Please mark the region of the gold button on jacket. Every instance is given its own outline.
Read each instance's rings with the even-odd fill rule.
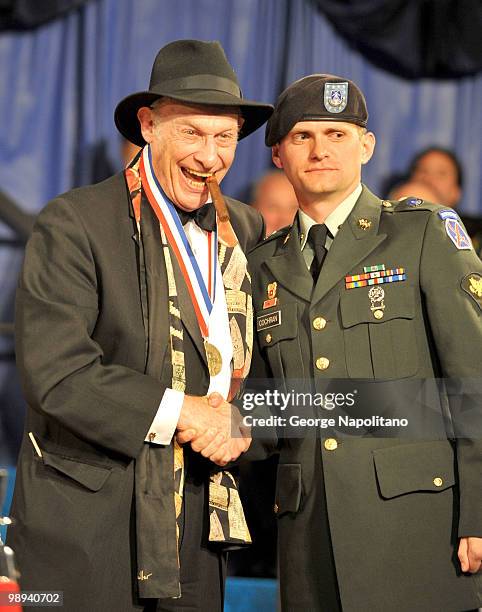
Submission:
[[[321,370],[325,370],[329,367],[330,363],[329,359],[325,357],[319,357],[316,361],[316,365],[317,369]]]
[[[324,441],[324,446],[326,450],[332,451],[337,449],[338,445],[338,443],[336,439],[333,438],[329,438]]]
[[[313,321],[313,326],[315,330],[321,330],[325,328],[327,321],[322,317],[316,317]]]

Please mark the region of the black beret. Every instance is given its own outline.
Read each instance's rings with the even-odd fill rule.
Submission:
[[[278,142],[300,121],[339,121],[353,123],[366,128],[368,113],[364,95],[355,83],[348,79],[333,75],[321,74],[313,74],[297,80],[281,93],[276,103],[274,111],[266,126],[265,142],[267,146],[272,146]]]

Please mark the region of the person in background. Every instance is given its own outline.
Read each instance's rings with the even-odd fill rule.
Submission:
[[[436,202],[454,208],[458,207],[463,195],[464,174],[461,162],[454,152],[449,149],[437,146],[430,146],[416,154],[410,162],[408,174],[409,180],[420,181],[427,184],[434,189],[439,196]],[[461,215],[462,220],[471,238],[475,250],[482,258],[482,218],[473,216]]]
[[[400,200],[407,197],[414,197],[429,201],[429,202],[436,203],[440,201],[438,192],[430,185],[421,181],[406,179],[408,180],[403,180],[394,186],[388,194],[388,198],[394,200]]]
[[[463,171],[462,166],[455,153],[445,148],[434,146],[430,146],[415,155],[409,165],[408,175],[410,179],[428,184],[439,194],[439,203],[456,209],[461,199],[463,186]]]
[[[22,242],[26,242],[31,234],[35,221],[36,215],[25,211],[9,196],[0,190],[0,222],[4,223],[9,227],[14,230],[16,237]]]
[[[259,211],[263,218],[266,226],[266,237],[276,231],[291,224],[298,209],[298,204],[295,193],[291,184],[282,171],[278,170],[271,170],[266,173],[255,183],[251,203],[254,208]]]

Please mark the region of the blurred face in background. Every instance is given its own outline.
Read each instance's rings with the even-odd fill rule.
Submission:
[[[276,231],[291,224],[298,208],[298,204],[294,190],[290,182],[282,172],[276,171],[267,174],[260,179],[255,189],[254,200],[251,205],[258,210],[263,217],[266,228],[266,237]]]
[[[137,112],[144,140],[150,144],[154,171],[167,197],[183,210],[194,210],[205,204],[209,196],[206,178],[214,175],[220,184],[233,162],[238,139],[238,133],[242,120],[235,109],[226,109],[216,107],[189,105],[164,98],[153,108],[143,107]]]
[[[417,163],[411,177],[415,180],[426,183],[435,189],[440,197],[439,202],[442,204],[455,207],[461,198],[461,189],[458,183],[458,173],[457,168],[451,158],[443,152],[435,151],[430,151],[421,157]]]
[[[389,194],[389,198],[395,200],[399,200],[405,197],[414,196],[423,200],[435,203],[440,203],[440,194],[430,185],[421,181],[409,180],[399,184],[394,187]]]

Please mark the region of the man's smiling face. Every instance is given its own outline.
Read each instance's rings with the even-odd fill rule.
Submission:
[[[195,210],[204,204],[210,195],[205,181],[207,177],[214,175],[219,183],[224,177],[233,162],[238,138],[238,132],[242,122],[236,108],[214,107],[189,105],[169,99],[163,99],[152,108],[142,107],[138,114],[144,139],[150,144],[154,171],[166,195],[179,207],[186,210]]]

